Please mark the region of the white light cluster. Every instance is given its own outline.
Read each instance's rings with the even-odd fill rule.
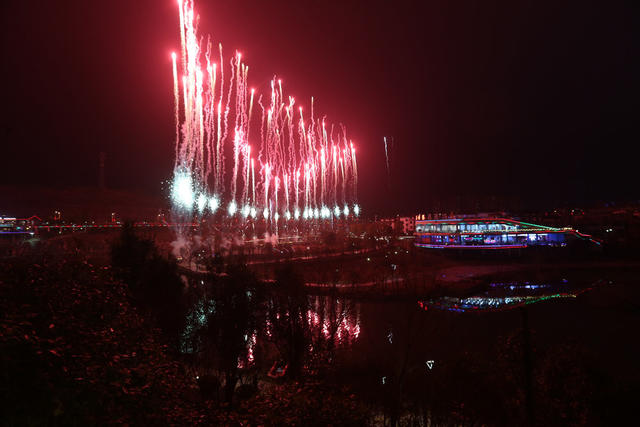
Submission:
[[[207,198],[205,194],[201,193],[198,197],[197,202],[198,213],[202,214],[206,205],[207,201]]]
[[[233,216],[236,212],[237,208],[235,201],[231,201],[228,207],[228,212],[229,216]]]
[[[175,174],[171,189],[171,196],[174,206],[190,212],[195,208],[200,215],[207,211],[212,214],[220,208],[221,202],[218,195],[208,196],[206,192],[194,188],[193,178],[190,173],[183,171]],[[272,218],[277,222],[281,217],[288,221],[292,219],[297,220],[301,218],[305,220],[322,219],[340,218],[340,216],[349,217],[352,213],[356,217],[360,215],[361,208],[355,203],[351,209],[346,203],[342,208],[337,205],[332,209],[325,205],[318,207],[307,206],[302,211],[297,207],[292,212],[284,209],[271,211],[267,206],[262,211],[262,215],[265,220]],[[257,218],[257,208],[245,203],[240,209],[233,199],[228,205],[226,210],[229,217],[239,213],[245,218]]]
[[[192,209],[195,197],[194,194],[192,178],[190,174],[183,172],[176,174],[173,183],[171,196],[174,203],[179,207],[188,210]]]

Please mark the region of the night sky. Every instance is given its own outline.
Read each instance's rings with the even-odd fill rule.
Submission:
[[[414,212],[426,208],[442,196],[517,198],[546,205],[638,198],[638,161],[631,153],[638,140],[638,96],[631,5],[617,2],[463,1],[284,1],[198,0],[201,34],[211,33],[224,46],[227,59],[237,48],[249,64],[249,84],[266,93],[271,75],[281,76],[285,90],[306,107],[314,95],[317,109],[331,122],[345,124],[358,149],[360,203],[368,213]],[[174,135],[171,51],[179,51],[178,10],[174,0],[54,1],[16,0],[1,2],[2,90],[0,185],[56,187],[96,186],[99,151],[107,152],[107,186],[162,195],[173,165]],[[383,136],[394,137],[390,181],[386,177]]]

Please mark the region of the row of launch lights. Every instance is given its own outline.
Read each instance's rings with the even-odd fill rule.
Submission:
[[[283,212],[284,219],[289,220],[310,219],[330,219],[333,217],[338,218],[341,216],[348,217],[352,212],[357,218],[360,213],[360,207],[356,203],[351,210],[349,205],[345,204],[342,208],[336,205],[333,210],[326,206],[319,208],[306,207],[301,213],[300,209],[295,209],[292,213],[287,210]],[[228,204],[227,211],[228,215],[232,217],[239,213],[245,218],[257,218],[258,212],[255,206],[244,205],[241,209],[237,206],[236,202],[233,201]],[[204,194],[201,194],[196,201],[196,206],[199,213],[202,214],[208,206],[209,213],[215,213],[220,206],[220,200],[216,197],[207,198]],[[280,213],[276,212],[272,215],[270,209],[265,207],[262,212],[262,215],[265,220],[272,216],[277,222],[280,218]]]
[[[219,209],[221,204],[219,198],[215,196],[209,197],[203,193],[199,194],[196,198],[192,189],[188,186],[183,186],[178,183],[178,186],[174,186],[172,196],[174,203],[183,209],[190,211],[195,206],[199,214],[203,214],[206,208],[212,215]],[[352,210],[347,203],[342,208],[336,205],[332,210],[326,206],[312,208],[307,206],[302,212],[297,207],[292,214],[288,209],[283,214],[284,219],[288,220],[311,219],[332,219],[332,217],[338,218],[341,216],[348,217],[352,212],[357,218],[360,214],[360,208],[358,204],[353,204]],[[255,206],[245,205],[240,209],[235,201],[231,201],[227,208],[228,215],[232,217],[239,213],[245,218],[249,217],[254,219],[259,215]],[[272,213],[270,209],[265,207],[262,212],[263,219],[267,220],[271,217],[277,221],[281,218],[279,212]]]

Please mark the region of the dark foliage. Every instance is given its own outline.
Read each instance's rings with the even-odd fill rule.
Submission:
[[[272,300],[273,307],[269,312],[269,320],[272,326],[272,338],[282,356],[288,364],[287,375],[293,378],[297,378],[301,375],[307,353],[307,349],[310,341],[310,334],[307,316],[309,304],[303,278],[295,269],[292,264],[286,264],[276,272],[276,280]]]
[[[238,368],[237,362],[246,358],[245,331],[256,331],[255,316],[262,310],[265,299],[252,274],[243,267],[235,267],[216,279],[214,286],[206,289],[207,296],[220,303],[218,315],[211,317],[202,333],[210,337],[215,366],[228,369],[229,376],[204,375],[197,379],[191,364],[169,349],[167,335],[155,327],[156,319],[147,319],[150,310],[140,300],[144,277],[154,277],[136,272],[139,265],[134,263],[114,274],[109,266],[92,266],[76,249],[56,247],[53,251],[29,251],[0,265],[0,425],[255,425],[363,425],[368,417],[361,402],[345,388],[326,385],[309,379],[304,383],[286,381],[275,384],[269,380],[240,385],[235,391],[233,407],[219,401],[219,392],[227,380],[235,387],[240,374],[246,374],[247,370]],[[130,259],[137,259],[152,270],[154,249],[129,236]],[[129,274],[129,284],[115,278],[124,274]],[[266,372],[258,368],[254,378]]]
[[[166,356],[166,347],[157,331],[129,304],[130,294],[127,285],[113,279],[109,268],[94,266],[75,257],[69,257],[53,264],[47,262],[47,256],[41,254],[34,258],[15,259],[0,268],[0,400],[2,404],[2,425],[96,425],[116,423],[143,424],[157,424],[198,421],[201,416],[191,402],[185,400],[193,386],[186,380],[179,365]]]
[[[206,320],[204,325],[197,335],[201,344],[200,353],[201,357],[209,367],[221,372],[224,376],[224,398],[226,402],[231,403],[238,378],[238,365],[246,357],[248,341],[256,328],[256,315],[259,304],[257,297],[257,281],[254,275],[244,266],[232,266],[227,269],[227,274],[216,278],[210,292],[208,303],[210,307],[206,316]]]
[[[136,305],[146,312],[150,313],[156,320],[158,325],[166,334],[173,348],[178,349],[180,336],[184,328],[186,309],[183,293],[184,286],[179,276],[176,261],[168,260],[160,256],[152,241],[140,238],[135,232],[134,227],[130,224],[124,224],[120,239],[112,246],[112,263],[115,271],[130,287]]]

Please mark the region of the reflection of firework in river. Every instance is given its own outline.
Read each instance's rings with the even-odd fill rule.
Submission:
[[[305,116],[293,97],[284,95],[281,80],[273,78],[270,83],[270,92],[265,98],[249,87],[247,78],[249,67],[243,62],[241,53],[237,52],[225,63],[221,45],[215,46],[209,37],[203,38],[197,34],[198,16],[194,13],[193,0],[178,0],[182,48],[180,56],[172,53],[176,128],[176,154],[172,192],[173,206],[183,213],[191,213],[195,208],[200,215],[215,212],[224,204],[226,215],[256,220],[259,212],[265,221],[328,219],[359,214],[360,210],[356,202],[357,170],[355,148],[343,125],[335,126],[315,117],[312,97],[309,118]]]
[[[348,344],[358,339],[360,332],[360,308],[359,304],[339,298],[333,299],[334,298],[316,296],[312,298],[311,308],[308,311],[307,315],[308,323],[312,332],[316,339],[330,340],[337,344]]]

